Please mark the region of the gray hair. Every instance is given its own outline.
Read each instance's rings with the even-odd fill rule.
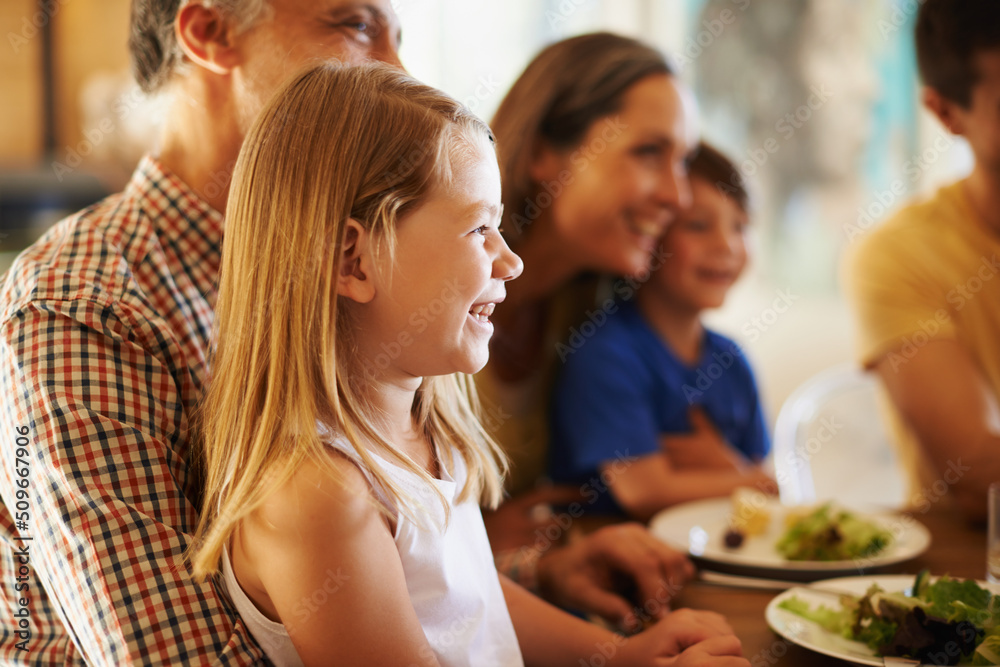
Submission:
[[[228,20],[233,21],[237,32],[241,32],[253,26],[267,14],[270,8],[268,0],[132,0],[130,20],[129,45],[135,78],[144,92],[152,93],[162,88],[183,60],[183,53],[177,41],[174,26],[178,13],[182,6],[191,2],[198,2],[204,6],[217,8]]]

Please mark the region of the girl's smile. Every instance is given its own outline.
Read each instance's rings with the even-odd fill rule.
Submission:
[[[459,372],[474,373],[486,365],[493,328],[491,316],[507,294],[503,283],[520,275],[523,263],[509,248],[498,230],[501,203],[499,171],[493,149],[485,139],[473,145],[466,139],[456,139],[465,143],[460,150],[452,150],[451,178],[434,186],[424,202],[398,222],[394,262],[378,264],[374,299],[359,312],[365,332],[362,353],[375,358],[388,347],[396,351],[389,365],[379,364],[386,374],[417,378]],[[408,344],[392,347],[392,341],[399,341],[404,332]],[[415,326],[414,313],[426,313],[418,319],[420,326]]]

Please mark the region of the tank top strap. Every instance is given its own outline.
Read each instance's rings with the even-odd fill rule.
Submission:
[[[341,436],[333,436],[322,439],[326,446],[336,450],[348,458],[363,474],[380,502],[385,503],[387,507],[392,508],[393,515],[398,518],[398,510],[385,491],[383,487],[364,461],[353,445],[347,440]],[[375,454],[369,453],[378,465],[385,471],[385,461]]]

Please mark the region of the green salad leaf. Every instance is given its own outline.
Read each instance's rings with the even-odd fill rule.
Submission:
[[[977,647],[973,655],[972,662],[973,665],[1000,665],[1000,633],[995,632],[987,635]]]
[[[879,553],[891,543],[892,535],[877,523],[863,519],[848,511],[836,508],[827,502],[792,524],[775,545],[778,552],[790,560],[817,560],[821,561],[842,560],[869,557]]]
[[[811,609],[808,603],[796,597],[792,597],[780,603],[779,607],[786,609],[802,617],[812,621],[831,632],[842,635],[848,638],[853,638],[851,631],[854,620],[854,615],[852,610],[842,608],[838,610],[824,606],[820,606],[815,609]]]
[[[814,609],[806,602],[794,596],[780,603],[779,607],[812,621],[829,631],[866,644],[879,655],[914,658],[932,664],[1000,665],[1000,596],[994,595],[971,580],[959,580],[944,576],[931,583],[925,570],[916,576],[912,597],[898,592],[888,593],[875,584],[862,597],[843,595],[839,609],[822,606]]]

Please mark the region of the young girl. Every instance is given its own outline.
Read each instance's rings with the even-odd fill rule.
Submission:
[[[573,664],[598,652],[602,641],[614,651],[608,664],[749,664],[738,657],[739,643],[717,617],[688,613],[626,642],[551,607],[496,574],[478,506],[498,503],[505,460],[476,420],[477,404],[467,376],[485,365],[492,328],[489,317],[522,265],[499,235],[500,182],[490,131],[457,102],[389,67],[372,65],[361,68],[321,66],[299,75],[268,105],[247,137],[233,177],[217,314],[218,340],[203,422],[207,490],[193,560],[196,577],[222,570],[226,588],[253,636],[277,665],[470,665]]]
[[[752,370],[736,343],[702,326],[703,311],[720,306],[747,263],[748,195],[737,169],[724,155],[703,143],[690,165],[691,203],[668,229],[660,245],[661,260],[638,290],[635,300],[618,302],[598,331],[568,357],[554,393],[550,474],[559,482],[581,483],[589,479],[607,480],[608,491],[593,509],[618,510],[643,520],[664,507],[688,500],[727,495],[740,486],[774,489],[771,479],[756,465],[769,451],[770,443]]]

